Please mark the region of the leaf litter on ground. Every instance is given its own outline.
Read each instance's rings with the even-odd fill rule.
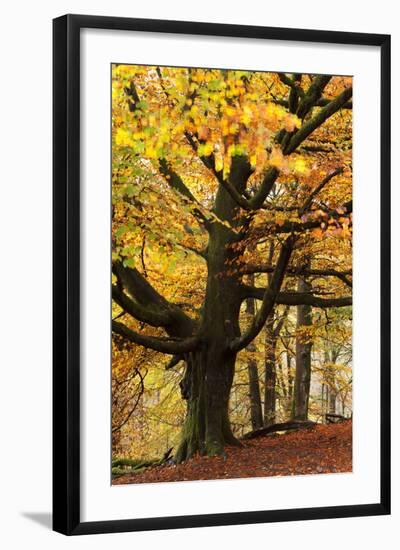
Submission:
[[[147,468],[139,473],[123,475],[114,479],[113,484],[151,483],[160,482],[202,480],[239,478],[319,474],[352,472],[352,422],[349,420],[341,423],[325,425],[317,424],[311,428],[279,434],[271,434],[244,441],[242,447],[228,446],[223,456],[210,457],[197,455],[182,464],[168,464]]]

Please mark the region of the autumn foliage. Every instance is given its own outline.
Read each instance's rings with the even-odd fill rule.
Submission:
[[[189,480],[222,477],[228,466],[228,477],[306,473],[289,453],[300,432],[247,444],[229,454],[244,434],[262,426],[293,419],[325,423],[328,415],[351,416],[352,158],[352,77],[147,66],[114,65],[112,71],[112,288],[113,300],[112,385],[112,422],[113,456],[156,462],[171,447],[174,464],[198,457],[198,475],[191,461]],[[314,455],[322,472],[351,469],[351,459],[341,457],[342,447],[334,444],[331,451]],[[318,437],[322,445],[333,429],[342,430],[351,448],[351,431],[347,425],[319,426],[309,434],[301,431],[302,445],[315,450]],[[154,474],[147,470],[131,481],[163,481],[164,470]],[[184,463],[168,479],[186,479]],[[247,455],[254,467],[243,470]],[[207,460],[215,460],[207,475]]]

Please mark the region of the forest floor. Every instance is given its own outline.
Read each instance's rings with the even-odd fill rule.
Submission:
[[[226,447],[226,457],[218,456],[214,457],[196,456],[182,464],[167,464],[151,467],[135,474],[126,474],[114,479],[112,484],[148,483],[178,481],[278,476],[348,472],[352,471],[352,423],[350,420],[342,423],[326,425],[318,424],[311,428],[286,433],[266,435],[244,441],[242,447]]]

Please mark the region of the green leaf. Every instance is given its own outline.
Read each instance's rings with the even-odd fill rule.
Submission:
[[[128,184],[125,188],[125,194],[129,197],[131,197],[137,194],[138,192],[138,186],[137,186],[133,184]]]
[[[119,239],[120,238],[128,232],[129,232],[129,227],[126,225],[120,225],[122,226],[118,227],[115,233],[117,238]]]
[[[124,268],[125,267],[129,267],[133,269],[134,267],[135,269],[135,260],[134,262],[133,258],[125,258],[123,261]]]
[[[142,110],[146,110],[148,107],[148,103],[146,101],[142,100],[135,104],[135,107]]]

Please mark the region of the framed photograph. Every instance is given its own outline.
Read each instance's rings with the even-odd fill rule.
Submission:
[[[386,35],[75,15],[54,19],[54,524],[54,530],[68,535],[390,514],[390,37]]]

